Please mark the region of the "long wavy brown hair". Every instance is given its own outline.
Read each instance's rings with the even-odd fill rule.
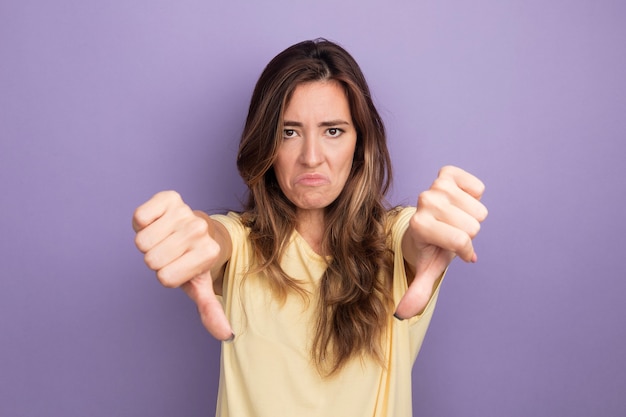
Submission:
[[[245,225],[249,227],[259,271],[264,273],[272,290],[279,300],[284,301],[290,291],[304,293],[297,278],[288,276],[279,265],[285,247],[296,226],[296,206],[285,197],[278,184],[272,167],[283,138],[283,113],[297,85],[308,82],[334,80],[343,85],[357,132],[357,141],[351,172],[343,190],[335,201],[325,209],[325,229],[322,245],[323,254],[333,254],[320,284],[317,324],[312,346],[312,358],[321,374],[330,375],[342,368],[351,357],[369,355],[382,363],[382,336],[386,332],[393,306],[391,291],[391,256],[386,244],[387,235],[385,224],[388,210],[384,198],[390,184],[392,175],[384,125],[373,103],[368,85],[357,63],[347,51],[335,43],[322,39],[300,42],[288,48],[272,59],[260,76],[253,93],[239,148],[237,163],[240,174],[249,188],[248,198],[242,218]]]

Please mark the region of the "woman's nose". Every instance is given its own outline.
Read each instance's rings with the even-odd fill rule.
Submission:
[[[301,157],[301,161],[308,166],[318,166],[323,162],[324,158],[322,144],[320,139],[316,137],[312,136],[307,136],[303,142]]]

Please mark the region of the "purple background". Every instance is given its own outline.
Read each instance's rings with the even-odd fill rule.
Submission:
[[[220,346],[201,327],[193,305],[181,291],[160,288],[134,247],[130,218],[135,207],[160,189],[177,189],[195,209],[238,208],[243,189],[233,161],[253,84],[267,61],[285,47],[300,40],[322,36],[341,42],[362,65],[388,128],[396,176],[392,203],[413,203],[419,191],[427,188],[441,165],[452,163],[474,172],[488,184],[485,199],[491,213],[477,241],[478,265],[453,262],[435,317],[414,371],[415,414],[425,416],[626,416],[625,206],[626,202],[626,3],[619,0],[488,1],[284,1],[262,2],[182,0],[92,1],[1,0],[0,4],[0,232],[0,416],[208,416],[214,414]]]

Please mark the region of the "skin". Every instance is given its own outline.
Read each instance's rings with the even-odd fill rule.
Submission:
[[[281,189],[297,208],[297,230],[319,254],[324,210],[339,195],[348,178],[356,141],[356,133],[345,94],[336,82],[313,82],[297,86],[284,112],[284,139],[279,149],[274,168]],[[136,209],[133,216],[136,246],[143,254],[147,266],[154,271],[162,285],[172,288],[181,287],[196,304],[204,326],[216,339],[228,341],[235,337],[216,294],[220,294],[224,267],[231,255],[231,240],[225,228],[202,212],[192,210],[175,191],[165,191],[157,194]],[[487,216],[487,208],[480,202],[485,186],[478,178],[457,167],[447,166],[442,168],[430,188],[419,195],[416,211],[402,240],[403,251],[408,271],[409,288],[397,306],[395,316],[399,319],[409,318],[422,312],[431,296],[434,283],[456,256],[467,262],[477,262],[472,242],[480,230],[480,224]]]
[[[408,269],[407,276],[413,278],[407,291],[396,308],[395,316],[399,319],[406,319],[421,313],[427,304],[436,281],[456,256],[467,262],[477,263],[478,257],[474,250],[472,242],[480,230],[480,224],[487,218],[488,210],[480,201],[485,189],[484,184],[473,175],[457,167],[445,166],[439,172],[438,176],[429,189],[419,195],[416,212],[410,220],[408,228],[403,237],[402,244],[403,252]]]
[[[315,251],[320,252],[324,217],[324,208],[331,204],[339,195],[344,187],[350,173],[357,140],[357,133],[352,121],[349,104],[343,88],[335,81],[322,82],[320,81],[298,85],[284,111],[283,122],[283,142],[279,148],[274,169],[279,186],[287,198],[296,206],[297,230]]]

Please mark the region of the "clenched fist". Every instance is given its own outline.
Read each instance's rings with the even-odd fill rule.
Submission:
[[[230,256],[230,240],[225,229],[205,215],[199,212],[195,212],[184,202],[179,194],[173,191],[165,191],[157,194],[135,210],[133,218],[133,227],[136,233],[135,244],[144,255],[145,264],[155,272],[161,284],[170,288],[181,287],[196,304],[204,325],[213,336],[221,340],[228,340],[233,338],[232,329],[225,316],[222,306],[215,294],[212,273],[220,273],[221,268]]]
[[[471,174],[457,167],[448,166],[441,169],[437,178],[429,189],[419,195],[416,212],[410,220],[408,229],[403,239],[403,250],[405,259],[412,269],[415,275],[407,291],[396,309],[396,316],[400,318],[409,318],[421,312],[430,298],[434,284],[456,255],[467,262],[477,262],[477,257],[472,242],[479,232],[481,223],[486,219],[488,212],[485,206],[480,202],[485,186],[480,180]]]

